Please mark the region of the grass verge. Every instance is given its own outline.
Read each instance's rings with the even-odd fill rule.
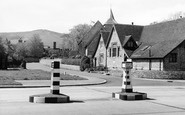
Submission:
[[[50,80],[51,78],[51,73],[49,72],[44,71],[40,70],[29,70],[18,69],[14,70],[0,70],[0,85],[22,85],[22,84],[15,81],[16,80]],[[61,74],[61,80],[87,80],[86,78],[78,77],[80,76],[65,74],[67,75]]]

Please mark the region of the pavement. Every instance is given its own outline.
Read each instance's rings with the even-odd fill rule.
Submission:
[[[117,85],[117,86],[94,85],[90,86],[60,87],[60,93],[70,96],[70,103],[47,104],[37,103],[29,103],[29,96],[33,95],[50,93],[50,88],[46,87],[38,88],[0,88],[0,115],[42,115],[40,114],[47,115],[62,115],[60,114],[69,115],[185,115],[185,85],[175,86],[134,86],[134,91],[142,92],[147,93],[148,99],[144,100],[136,101],[125,101],[117,99],[112,98],[112,92],[121,92],[121,86]],[[88,77],[98,76],[98,74],[94,74],[82,72],[75,71],[65,70],[67,73],[85,75],[90,75]],[[36,65],[34,64],[29,68],[33,67],[35,69],[40,67],[44,65]],[[43,68],[49,72],[50,68],[44,66]]]
[[[69,115],[185,115],[185,86],[161,87],[145,87],[139,86],[134,88],[133,90],[147,93],[149,99],[145,100],[135,101],[125,101],[112,98],[112,92],[117,92],[121,90],[120,87],[116,87],[112,86],[108,87],[88,86],[79,86],[77,87],[61,87],[60,92],[66,95],[70,96],[71,103],[46,104],[38,103],[29,103],[29,96],[37,94],[42,94],[49,93],[49,88],[14,88],[0,89],[0,115],[42,115],[40,114],[47,115],[62,115],[60,114]]]

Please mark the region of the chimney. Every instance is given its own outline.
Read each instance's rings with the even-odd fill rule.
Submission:
[[[130,23],[133,25],[134,25],[134,22]]]
[[[56,42],[53,42],[53,49],[56,49]]]

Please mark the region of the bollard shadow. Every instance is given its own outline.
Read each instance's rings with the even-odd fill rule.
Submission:
[[[151,98],[147,98],[144,100],[155,100],[157,99]]]
[[[76,100],[70,100],[69,103],[84,103],[84,101]]]
[[[20,68],[8,68],[7,71],[20,71]]]

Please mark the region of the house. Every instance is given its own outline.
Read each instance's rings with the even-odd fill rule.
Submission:
[[[121,69],[121,63],[128,59],[132,59],[133,63],[133,67],[136,69],[155,70],[185,70],[185,18],[181,18],[176,20],[145,26],[136,25],[132,24],[118,24],[115,20],[111,9],[110,17],[105,24],[100,27],[96,32],[96,36],[91,35],[91,39],[85,47],[87,55],[91,54],[94,59],[94,66],[102,66],[107,67],[110,69]]]
[[[94,58],[94,65],[97,66],[102,66],[107,67],[107,48],[109,36],[111,32],[112,28],[114,24],[117,24],[117,22],[114,18],[114,16],[112,10],[110,10],[110,16],[108,20],[107,20],[103,26],[101,32],[100,30],[98,45],[95,50],[95,55],[93,56]],[[93,44],[92,46],[94,46]]]
[[[137,69],[156,70],[166,70],[164,71],[171,70],[185,70],[185,42],[184,44],[185,36],[185,18],[175,20],[161,23],[159,23],[154,25],[144,26],[140,40],[141,44],[142,43],[138,49],[133,53],[131,57],[133,61],[134,68]]]
[[[107,67],[110,68],[115,68],[119,69],[121,68],[121,64],[122,62],[127,60],[131,55],[138,47],[137,42],[136,42],[140,37],[141,36],[141,32],[143,28],[142,26],[131,25],[115,24],[114,24],[111,31],[108,41],[107,46]]]
[[[100,33],[101,28],[102,30],[102,25],[98,20],[94,25],[85,36],[85,37],[80,40],[78,44],[79,48],[79,52],[81,56],[88,55],[93,55],[94,50],[94,48],[93,49],[87,48],[87,46],[88,48],[93,40],[99,41],[97,40]],[[97,47],[96,45],[98,45],[98,42],[94,47]],[[93,51],[91,51],[92,49]]]
[[[107,46],[106,48],[107,44],[107,43],[110,32],[104,32],[106,31],[102,32],[101,31],[99,38],[100,36],[99,44],[96,50],[97,50],[94,57],[95,57],[94,60],[94,62],[96,66],[100,66],[107,67]]]
[[[135,69],[150,70],[185,70],[185,63],[184,65],[185,59],[185,40],[183,39],[176,39],[178,40],[173,39],[175,40],[170,40],[162,41],[153,45],[148,44],[144,44],[139,47],[132,55],[131,57],[133,61],[133,66]]]

